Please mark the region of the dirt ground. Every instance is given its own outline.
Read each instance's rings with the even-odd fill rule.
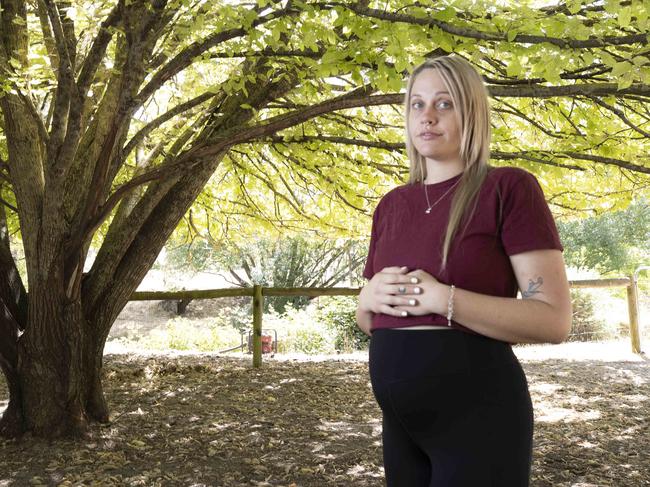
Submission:
[[[47,443],[27,437],[19,441],[0,440],[0,487],[49,485],[236,486],[382,486],[380,413],[369,386],[366,357],[266,357],[262,369],[252,369],[249,355],[140,355],[132,353],[105,356],[105,390],[112,413],[110,424],[93,427],[88,439]],[[516,347],[528,378],[536,416],[533,487],[649,486],[650,482],[650,363],[643,357],[629,353],[627,344],[610,345],[607,353],[573,344],[574,352],[556,348]],[[0,380],[0,410],[6,406],[7,390]],[[576,361],[553,357],[553,349],[558,356],[572,356]]]

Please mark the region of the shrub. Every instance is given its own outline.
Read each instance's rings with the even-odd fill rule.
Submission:
[[[306,326],[304,325],[296,329],[295,333],[288,336],[287,347],[291,351],[309,354],[326,353],[330,353],[334,352],[332,340],[323,332],[323,328],[316,325],[312,324]]]
[[[317,312],[317,319],[325,324],[326,327],[334,333],[334,348],[339,352],[343,351],[347,352],[355,350],[362,350],[367,348],[369,340],[368,336],[361,332],[356,323],[356,309],[358,297],[354,296],[333,296],[320,298],[325,302],[319,308]]]
[[[148,334],[136,340],[124,341],[125,345],[146,349],[165,350],[178,350],[218,351],[233,347],[241,343],[240,333],[236,329],[226,326],[220,326],[213,320],[208,319],[200,320],[190,320],[186,318],[178,317],[168,321],[164,329],[154,329]]]
[[[608,337],[608,333],[603,320],[597,319],[594,315],[594,305],[592,296],[588,293],[580,290],[572,289],[571,294],[573,309],[571,332],[567,341],[595,341],[604,339]]]

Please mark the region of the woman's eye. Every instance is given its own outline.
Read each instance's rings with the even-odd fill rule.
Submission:
[[[436,105],[437,108],[443,110],[449,109],[452,108],[452,104],[450,101],[446,100],[440,100]]]
[[[415,109],[417,109],[421,108],[422,104],[422,102],[418,102],[420,101],[412,103],[411,107]]]

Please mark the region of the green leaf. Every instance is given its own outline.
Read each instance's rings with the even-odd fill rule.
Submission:
[[[507,38],[508,42],[513,42],[516,37],[518,33],[516,30],[509,30],[507,33]]]
[[[617,62],[614,66],[612,70],[612,75],[616,77],[622,76],[622,75],[627,73],[630,72],[633,67],[631,63],[627,61],[622,61],[624,62]]]
[[[507,75],[510,77],[519,77],[519,76],[522,71],[522,66],[521,66],[519,58],[514,58],[508,63],[507,68]]]
[[[456,17],[456,11],[452,6],[448,6],[443,9],[433,14],[432,17],[436,19],[441,21],[446,22],[450,21]]]
[[[576,1],[575,0],[567,3],[567,7],[570,13],[572,14],[576,14],[580,11],[582,7],[582,3],[580,0]]]
[[[618,84],[618,88],[619,90],[628,88],[628,87],[632,85],[633,81],[633,73],[629,72],[627,73],[626,73],[619,79]]]
[[[618,22],[621,27],[629,27],[631,20],[631,9],[628,7],[622,8],[618,16]]]

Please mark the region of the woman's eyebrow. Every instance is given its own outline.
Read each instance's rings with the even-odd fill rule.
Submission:
[[[449,92],[447,91],[438,91],[433,94],[434,97],[442,94],[446,94],[449,95]],[[411,96],[411,98],[417,97],[421,97],[423,96],[417,93],[412,93]]]

